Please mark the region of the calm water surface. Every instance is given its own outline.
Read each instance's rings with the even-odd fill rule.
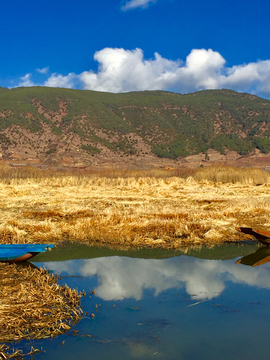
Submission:
[[[270,327],[270,263],[266,263],[270,255],[270,250],[258,248],[254,243],[243,246],[237,245],[228,245],[214,249],[204,249],[190,252],[189,256],[180,252],[141,250],[134,252],[117,252],[106,249],[89,248],[85,246],[71,245],[58,248],[49,253],[39,255],[34,262],[36,266],[45,268],[63,276],[61,283],[86,291],[86,296],[81,300],[84,312],[96,314],[94,319],[87,315],[74,327],[78,336],[72,336],[72,331],[56,338],[43,341],[36,341],[30,344],[38,348],[42,346],[46,353],[39,353],[35,359],[139,359],[195,359],[269,359],[270,353],[269,331]],[[22,342],[19,346],[27,348],[27,344]],[[235,262],[242,258],[241,263]],[[96,294],[90,294],[94,289]]]

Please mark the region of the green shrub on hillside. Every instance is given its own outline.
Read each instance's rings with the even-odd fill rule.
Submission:
[[[102,151],[101,150],[91,145],[81,145],[81,148],[86,151],[90,154],[93,155],[98,154]]]

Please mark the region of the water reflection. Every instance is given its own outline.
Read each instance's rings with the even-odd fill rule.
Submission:
[[[184,359],[195,360],[206,360],[210,359],[231,360],[258,358],[262,360],[269,359],[270,347],[268,339],[270,298],[270,262],[258,267],[242,266],[245,257],[258,249],[256,245],[242,245],[237,245],[193,252],[191,257],[182,253],[166,252],[154,253],[119,253],[108,251],[106,255],[96,249],[82,247],[68,249],[59,247],[59,251],[48,253],[36,260],[40,261],[38,265],[63,275],[62,283],[66,283],[71,287],[86,291],[86,296],[81,299],[85,314],[95,314],[94,318],[87,315],[74,327],[80,336],[73,336],[71,332],[49,341],[43,341],[39,344],[47,351],[43,354],[38,354],[39,360],[56,358],[60,360],[91,357],[98,359],[137,359],[146,360],[153,357],[174,360]],[[240,264],[235,264],[236,260],[241,258]],[[95,289],[95,294],[90,293]]]
[[[173,288],[177,289],[184,288],[186,292],[192,299],[197,300],[205,299],[209,300],[219,296],[225,290],[227,282],[252,286],[269,289],[270,287],[269,264],[256,269],[244,267],[235,264],[235,260],[225,261],[207,260],[184,256],[167,259],[145,259],[131,258],[119,256],[107,257],[83,260],[74,260],[62,262],[50,262],[45,266],[60,273],[74,274],[97,279],[97,285],[95,289],[96,296],[104,300],[122,300],[126,298],[142,299],[146,290],[152,290],[155,296],[159,295],[160,293]]]
[[[255,252],[246,256],[245,256],[240,259],[236,261],[236,264],[241,264],[250,266],[254,267],[258,266],[263,265],[270,262],[270,248],[268,247],[264,247],[260,248]]]

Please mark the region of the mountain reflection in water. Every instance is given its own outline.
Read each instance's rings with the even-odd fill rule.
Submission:
[[[115,256],[81,260],[71,260],[63,262],[50,262],[45,266],[60,273],[75,275],[80,275],[84,277],[97,277],[97,284],[95,291],[96,296],[104,300],[122,300],[126,298],[142,299],[145,290],[150,289],[153,291],[155,296],[169,289],[175,288],[176,289],[184,288],[187,294],[193,299],[200,300],[205,299],[209,300],[219,296],[224,290],[226,286],[226,282],[231,282],[237,284],[244,284],[261,288],[269,289],[270,285],[269,266],[254,269],[239,266],[235,264],[235,260],[224,261],[200,259],[184,256],[167,259],[143,259]],[[89,292],[92,289],[84,289]]]

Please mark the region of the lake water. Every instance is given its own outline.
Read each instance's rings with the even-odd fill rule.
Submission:
[[[43,341],[23,342],[16,346],[27,351],[32,344],[36,348],[42,347],[46,352],[37,354],[34,359],[96,359],[164,359],[168,360],[193,359],[269,359],[270,353],[269,331],[270,327],[270,263],[267,263],[270,252],[267,248],[259,248],[254,242],[243,245],[227,245],[213,249],[204,248],[199,251],[191,251],[187,254],[180,252],[149,250],[122,252],[76,245],[65,245],[45,254],[38,255],[33,262],[36,266],[45,268],[63,276],[60,282],[80,291],[85,290],[86,295],[82,300],[83,311],[96,316],[85,315],[74,327],[77,336],[72,335],[72,331],[55,338]],[[90,293],[95,290],[95,295]]]

